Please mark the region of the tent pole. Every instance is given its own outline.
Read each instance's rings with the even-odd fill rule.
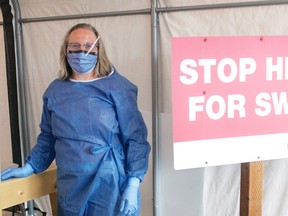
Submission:
[[[25,98],[27,91],[27,90],[25,86],[25,77],[23,63],[23,42],[22,25],[19,21],[19,19],[21,19],[20,7],[18,1],[19,0],[12,0],[13,9],[14,9],[15,22],[15,26],[16,52],[17,70],[19,90],[20,123],[20,130],[22,141],[21,152],[22,150],[22,162],[24,165],[25,161],[25,157],[27,157],[29,153],[30,149],[30,145],[29,138],[28,134],[29,134],[28,124],[27,117],[27,111],[26,113],[27,107]]]
[[[152,77],[152,127],[153,135],[152,133],[153,145],[153,216],[159,216],[159,207],[159,117],[158,90],[159,92],[158,85],[158,24],[159,20],[158,19],[158,15],[156,12],[157,0],[152,0],[151,9],[151,26],[152,28],[151,33],[152,49],[151,47]]]
[[[268,6],[286,4],[288,4],[288,0],[266,0],[262,1],[254,1],[242,2],[222,3],[207,4],[199,5],[188,6],[170,7],[166,7],[158,8],[157,7],[156,12],[160,13],[175,12],[185,11],[200,10],[219,9],[235,8],[246,7],[251,7]]]
[[[200,10],[219,9],[235,8],[246,7],[269,6],[275,5],[288,4],[288,0],[264,0],[260,1],[251,1],[243,2],[221,3],[208,4],[198,5],[187,6],[173,7],[156,7],[154,12],[158,14],[160,13],[164,13],[184,11]],[[25,23],[51,21],[69,20],[76,19],[90,18],[105,17],[125,16],[134,15],[149,15],[151,11],[150,11],[149,7],[145,9],[132,10],[124,11],[118,11],[84,14],[69,15],[59,16],[46,17],[26,18],[20,18],[19,21],[21,23]],[[151,0],[153,5],[154,0]],[[12,0],[12,2],[14,1],[16,0]]]
[[[28,122],[27,119],[28,119],[26,109],[27,111],[27,106],[25,98],[26,94],[25,81],[25,77],[23,63],[23,43],[22,24],[18,23],[21,18],[21,13],[19,4],[18,0],[12,0],[12,4],[14,11],[15,20],[14,18],[15,23],[16,47],[17,72],[18,78],[19,93],[20,121],[19,119],[20,125],[19,123],[21,137],[22,139],[21,146],[22,162],[22,166],[25,162],[25,159],[28,155],[30,151],[29,132]],[[33,200],[27,202],[27,208],[28,210],[27,215],[32,216],[34,215],[34,205]]]
[[[19,20],[21,23],[25,23],[51,21],[69,20],[78,19],[88,18],[107,17],[125,16],[134,15],[149,15],[150,13],[150,8],[145,8],[147,9],[132,10],[120,11],[104,12],[85,14],[77,14],[71,15],[57,16],[45,17],[27,18],[23,18]]]
[[[14,37],[13,22],[12,24],[13,19],[13,15],[11,11],[11,7],[8,0],[3,0],[0,2],[3,19],[4,43],[5,47],[5,55],[7,84],[8,100],[9,110],[10,128],[11,134],[12,154],[13,162],[20,165],[22,164],[21,151],[19,124],[18,103],[17,86],[16,65],[15,54]]]

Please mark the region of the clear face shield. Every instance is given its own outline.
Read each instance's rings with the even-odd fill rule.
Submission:
[[[98,36],[91,46],[89,50],[87,52],[85,56],[86,56],[94,49],[97,42],[100,38],[100,36]]]

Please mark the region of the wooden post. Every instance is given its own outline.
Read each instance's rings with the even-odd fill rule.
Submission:
[[[58,207],[57,200],[57,192],[53,192],[55,193],[51,193],[49,194],[51,206],[52,212],[52,216],[57,216],[57,211]]]
[[[258,162],[254,162],[246,163],[241,164],[241,172],[240,195],[240,216],[262,216],[262,191],[263,171],[263,167],[264,165],[262,161]]]

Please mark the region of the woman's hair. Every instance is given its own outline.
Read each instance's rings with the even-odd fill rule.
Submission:
[[[91,31],[95,33],[96,39],[99,35],[100,36],[98,32],[92,25],[85,23],[81,23],[72,27],[66,34],[63,41],[60,51],[60,66],[61,68],[59,72],[59,78],[63,80],[67,80],[71,77],[72,73],[72,69],[68,63],[67,58],[67,47],[68,39],[71,33],[76,30],[79,29],[86,29]],[[107,56],[103,42],[101,38],[101,36],[95,45],[98,47],[98,61],[93,71],[94,75],[100,77],[104,77],[110,74],[112,65],[110,61]]]

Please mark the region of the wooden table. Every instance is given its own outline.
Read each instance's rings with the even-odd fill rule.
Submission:
[[[50,167],[45,171],[41,173],[37,174],[33,174],[26,178],[18,178],[12,179],[5,181],[0,182],[0,206],[1,210],[0,212],[0,216],[2,216],[2,210],[11,207],[40,197],[49,194],[51,202],[52,214],[56,216],[57,214],[57,197],[56,174],[56,166],[53,162]]]

